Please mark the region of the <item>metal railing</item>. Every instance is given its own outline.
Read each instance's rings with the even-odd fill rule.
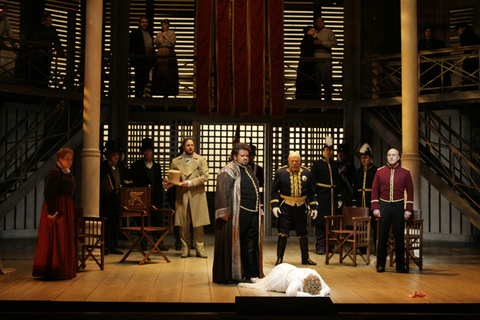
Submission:
[[[69,101],[58,100],[54,100],[47,98],[31,111],[0,139],[0,149],[2,153],[0,160],[1,167],[0,172],[0,201],[4,201],[8,196],[11,193],[27,180],[32,173],[36,170],[71,138],[73,134],[81,129],[83,121],[82,104],[79,102],[73,104]]]
[[[480,175],[480,154],[472,146],[431,110],[423,106],[419,113],[419,152],[423,162],[441,178],[445,184],[470,205],[475,210],[480,213],[480,187],[478,183]],[[398,115],[393,113],[391,108],[385,107],[380,108],[370,108],[373,114],[397,137],[401,137],[401,120]]]
[[[418,55],[418,74],[419,88],[418,88],[420,94],[436,93],[446,93],[456,91],[479,90],[480,86],[479,73],[479,57],[480,45],[420,51]],[[388,55],[366,58],[362,60],[362,98],[367,99],[384,98],[401,96],[401,85],[402,77],[401,54]],[[475,68],[471,69],[472,61]]]

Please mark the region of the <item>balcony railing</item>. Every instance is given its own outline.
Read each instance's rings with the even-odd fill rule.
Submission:
[[[480,85],[479,76],[479,54],[480,46],[473,46],[432,50],[420,51],[418,55],[418,75],[419,87],[418,89],[420,94],[443,93],[458,91],[479,90]],[[380,56],[362,59],[362,73],[363,75],[362,98],[367,99],[384,98],[401,96],[401,85],[402,77],[401,54]]]

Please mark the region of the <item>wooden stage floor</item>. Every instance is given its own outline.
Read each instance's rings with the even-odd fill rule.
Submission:
[[[207,252],[209,256],[207,259],[192,257],[185,259],[180,258],[180,251],[175,251],[173,247],[174,237],[167,237],[165,244],[171,247],[167,254],[172,263],[167,263],[158,253],[152,255],[152,261],[140,266],[141,253],[135,252],[123,263],[118,263],[122,256],[109,254],[105,258],[105,270],[101,271],[94,262],[89,262],[86,269],[78,273],[76,279],[57,281],[49,281],[33,278],[31,274],[36,244],[36,240],[0,240],[0,258],[5,269],[12,268],[17,270],[0,276],[0,300],[100,301],[159,302],[213,302],[217,303],[234,302],[236,296],[284,296],[280,293],[269,293],[251,289],[238,288],[234,285],[219,285],[212,282],[213,247],[213,235],[206,235]],[[360,264],[355,267],[348,263],[338,264],[338,259],[334,258],[329,265],[324,265],[325,258],[312,252],[313,245],[311,241],[310,246],[310,256],[318,265],[313,267],[331,288],[331,298],[334,303],[480,303],[480,247],[476,244],[427,242],[425,246],[424,265],[422,272],[413,264],[408,274],[397,274],[394,268],[387,269],[383,274],[376,273],[374,266],[375,256],[371,256],[371,265]],[[274,266],[276,258],[276,237],[265,237],[264,250],[264,271],[267,275]],[[284,261],[302,267],[298,242],[293,236],[288,242]],[[425,291],[431,298],[406,298],[415,291]],[[127,252],[128,241],[122,241],[121,250]]]
[[[207,252],[209,256],[207,259],[192,257],[185,259],[180,258],[180,251],[174,251],[174,237],[169,235],[164,243],[171,248],[166,253],[172,263],[168,263],[157,253],[152,256],[152,261],[143,265],[139,265],[141,254],[134,252],[125,263],[119,263],[121,255],[106,255],[105,271],[100,270],[93,261],[88,263],[86,269],[78,273],[76,279],[56,281],[35,278],[31,275],[36,243],[34,239],[0,239],[0,258],[5,269],[13,271],[0,276],[0,302],[4,304],[10,301],[94,302],[193,303],[234,303],[237,296],[279,297],[285,294],[264,292],[259,290],[239,288],[235,285],[219,285],[212,282],[213,247],[213,235],[206,235]],[[318,264],[311,267],[317,270],[331,289],[330,300],[336,304],[480,304],[480,248],[477,244],[426,242],[424,252],[424,266],[422,272],[413,264],[408,274],[397,274],[393,266],[381,274],[375,272],[375,256],[371,256],[371,265],[362,263],[354,267],[349,263],[339,264],[336,256],[329,265],[324,265],[325,257],[313,253],[312,239],[310,239],[310,257]],[[273,269],[276,258],[276,237],[265,237],[264,248],[264,271],[267,275]],[[284,261],[302,267],[298,240],[292,236],[288,241]],[[425,291],[430,298],[407,298],[416,291]],[[127,252],[128,241],[121,241],[120,250]]]

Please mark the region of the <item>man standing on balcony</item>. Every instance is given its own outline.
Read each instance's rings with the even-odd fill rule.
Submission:
[[[5,35],[5,33],[8,38],[14,38],[13,32],[12,32],[9,20],[7,16],[8,10],[8,5],[4,4],[0,13],[0,38],[1,38]],[[0,46],[5,46],[3,39],[1,39]],[[15,43],[12,43],[12,46],[17,47]]]
[[[332,62],[332,48],[337,46],[337,40],[332,30],[325,27],[325,23],[323,17],[315,17],[314,22],[315,27],[314,44],[315,46],[314,57],[322,60],[317,62],[317,74],[319,89],[319,94],[321,94],[321,88],[323,84],[324,96],[325,100],[331,100],[333,91]]]
[[[373,181],[371,206],[374,216],[380,218],[378,247],[377,258],[377,272],[384,272],[385,268],[387,252],[387,243],[391,227],[393,232],[395,240],[395,248],[396,268],[397,272],[404,273],[408,272],[405,266],[404,247],[404,229],[405,219],[409,218],[413,210],[413,200],[414,196],[413,183],[409,170],[399,165],[400,155],[398,150],[391,148],[387,154],[387,165],[378,169]],[[406,208],[405,205],[405,190],[407,193]]]
[[[154,60],[143,57],[135,57],[138,56],[153,55],[153,38],[149,31],[147,31],[148,23],[148,18],[141,15],[138,28],[131,31],[129,39],[129,55],[131,59],[130,65],[135,69],[135,98],[142,98],[144,95],[145,88],[148,82],[150,71]]]
[[[52,26],[52,16],[47,12],[42,18],[42,26],[34,28],[31,39],[34,43],[32,43],[32,47],[35,51],[32,55],[31,65],[32,63],[31,78],[34,82],[32,85],[46,88],[48,87],[51,68],[51,64],[53,57],[52,48],[56,49],[59,56],[63,57],[64,55],[63,51],[61,48],[61,43],[56,28]]]

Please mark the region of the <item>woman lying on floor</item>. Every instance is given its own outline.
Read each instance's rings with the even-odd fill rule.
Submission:
[[[285,292],[287,296],[310,296],[323,297],[330,294],[330,289],[320,276],[315,270],[307,268],[298,268],[292,265],[285,263],[277,265],[264,279],[254,278],[250,279],[255,283],[240,283],[238,287],[252,288],[266,291]]]

